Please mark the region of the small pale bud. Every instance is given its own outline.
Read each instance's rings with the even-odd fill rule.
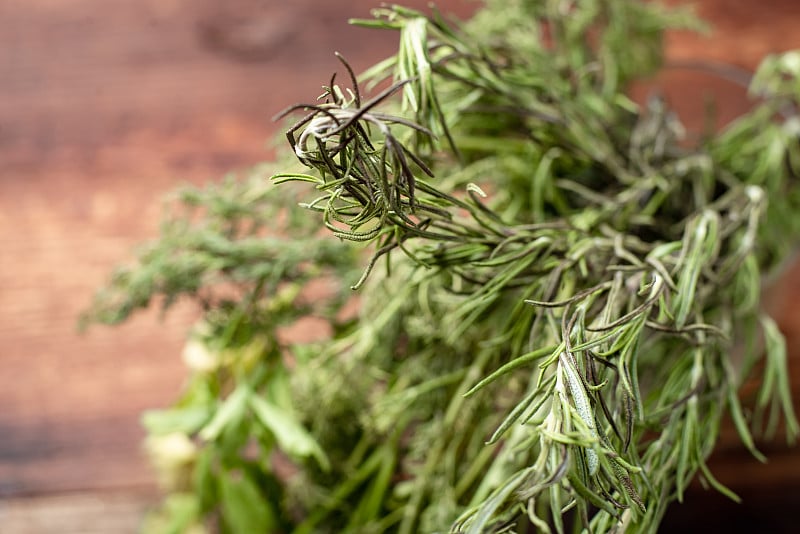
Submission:
[[[177,488],[184,485],[191,471],[191,467],[197,455],[197,445],[184,433],[177,432],[163,435],[151,435],[146,439],[145,446],[149,457],[157,472],[158,478],[161,485],[167,488]]]
[[[197,340],[190,340],[184,347],[182,354],[182,358],[186,366],[191,370],[202,373],[206,372],[210,372],[214,370],[218,367],[218,359],[204,344]]]

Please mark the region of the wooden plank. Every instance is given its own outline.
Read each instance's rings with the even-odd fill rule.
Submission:
[[[50,533],[71,534],[135,534],[146,511],[154,505],[152,493],[126,492],[124,493],[74,493],[32,498],[23,498],[0,500],[0,523],[4,532],[19,534],[43,534]]]

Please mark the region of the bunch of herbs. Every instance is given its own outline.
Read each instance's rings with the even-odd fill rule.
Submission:
[[[634,0],[489,0],[466,24],[395,6],[378,9],[360,24],[399,32],[399,51],[357,78],[341,57],[346,86],[330,81],[319,101],[292,107],[283,114],[297,119],[286,135],[299,168],[265,177],[263,169],[244,179],[180,193],[181,211],[167,218],[161,240],[143,251],[135,268],[120,270],[86,318],[114,324],[161,295],[166,306],[187,293],[199,299],[205,314],[186,349],[193,371],[186,391],[174,407],[145,415],[151,446],[173,491],[149,524],[154,531],[177,532],[212,524],[225,532],[522,532],[528,531],[654,532],[671,501],[678,500],[695,477],[736,499],[706,467],[725,416],[730,414],[744,445],[761,459],[751,431],[774,433],[782,417],[789,441],[799,433],[789,393],[785,343],[774,322],[758,309],[761,280],[785,258],[798,231],[798,201],[800,53],[769,57],[752,79],[753,109],[723,129],[689,143],[679,119],[659,97],[637,106],[626,94],[630,84],[661,67],[663,32],[670,27],[699,27],[689,14]],[[292,343],[281,329],[309,315],[324,319],[331,329],[322,342]],[[762,387],[746,407],[739,398],[741,384],[758,372]],[[334,288],[323,298],[310,298],[304,287],[318,279]],[[358,315],[353,317],[349,285],[358,292]],[[299,195],[301,207],[285,209]],[[318,232],[321,224],[339,239]]]

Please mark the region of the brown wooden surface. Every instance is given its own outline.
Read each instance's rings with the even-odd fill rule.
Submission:
[[[153,501],[153,491],[142,491],[112,492],[107,491],[46,495],[32,497],[0,500],[0,531],[11,534],[136,534],[142,518]]]
[[[338,1],[176,0],[1,0],[0,5],[0,364],[0,497],[11,499],[0,504],[0,533],[12,516],[22,532],[54,532],[35,517],[53,503],[80,502],[81,494],[70,493],[78,501],[29,500],[66,492],[130,496],[131,518],[152,495],[154,480],[140,454],[139,414],[143,409],[167,405],[177,394],[184,374],[178,350],[195,311],[183,305],[160,324],[156,313],[144,314],[118,330],[95,328],[82,337],[75,333],[75,318],[114,265],[130,258],[133,245],[156,235],[160,197],[180,182],[202,183],[269,157],[272,114],[294,101],[312,99],[337,65],[331,51],[341,50],[358,69],[394,49],[395,36],[346,27],[349,16],[366,16],[377,0]],[[789,0],[705,0],[698,7],[718,28],[712,40],[679,34],[668,41],[671,58],[727,60],[751,69],[764,54],[800,46],[800,2]],[[720,477],[741,484],[774,484],[800,488],[799,455],[777,449],[772,468],[758,469],[735,449],[720,460]],[[676,71],[666,76],[672,101],[711,90],[725,99],[720,109],[733,113],[747,105],[742,93],[731,86]],[[800,288],[795,276],[775,300],[790,339],[800,342],[800,315],[794,307]],[[695,98],[680,110],[690,119],[703,113],[702,99]],[[442,3],[463,14],[474,8],[471,3],[450,0]],[[74,505],[75,518],[100,508]],[[134,527],[108,527],[107,532],[124,532]],[[800,386],[800,363],[792,372]],[[112,506],[106,514],[125,514]],[[404,3],[424,7],[425,0]]]

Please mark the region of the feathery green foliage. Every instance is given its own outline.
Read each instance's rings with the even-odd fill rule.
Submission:
[[[155,454],[172,458],[163,470],[186,474],[151,526],[154,531],[182,531],[211,517],[224,532],[513,532],[540,531],[654,532],[667,508],[696,476],[734,498],[706,467],[724,416],[730,413],[744,444],[758,457],[751,429],[774,433],[781,417],[790,441],[800,433],[789,395],[784,342],[775,324],[758,310],[761,279],[784,258],[798,230],[798,158],[800,53],[769,57],[753,79],[754,108],[721,131],[689,144],[678,119],[658,97],[639,107],[625,93],[629,83],[659,68],[665,28],[698,26],[686,13],[632,0],[488,1],[469,23],[460,24],[397,6],[376,9],[374,19],[355,23],[399,32],[399,52],[362,75],[362,87],[386,87],[368,99],[343,59],[349,90],[331,83],[318,103],[294,106],[285,113],[304,113],[287,134],[294,156],[306,169],[274,174],[271,187],[258,172],[248,180],[183,194],[184,205],[204,208],[204,216],[171,218],[160,242],[143,252],[138,268],[119,272],[90,315],[92,319],[116,323],[160,294],[168,305],[184,293],[199,296],[206,314],[186,352],[196,368],[184,396],[173,408],[145,416]],[[328,320],[332,330],[323,342],[289,343],[280,328],[310,314]],[[311,303],[301,288],[316,277],[343,284],[330,296]],[[740,405],[739,387],[759,368],[763,386],[749,408]],[[342,315],[349,300],[344,285],[359,289],[360,311],[355,320]],[[353,243],[366,243],[372,256],[364,267]],[[285,208],[294,194],[307,198],[300,209]],[[317,233],[320,222],[339,240]],[[182,442],[185,456],[166,454]]]

